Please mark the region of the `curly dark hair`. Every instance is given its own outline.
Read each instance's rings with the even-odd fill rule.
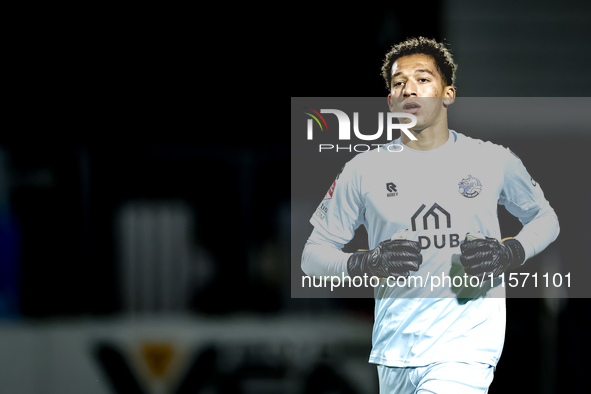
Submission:
[[[455,72],[458,66],[454,62],[450,51],[443,43],[439,43],[433,39],[422,37],[410,38],[398,44],[394,45],[386,55],[381,71],[389,92],[391,88],[391,71],[393,63],[400,57],[416,54],[424,54],[432,57],[441,76],[445,85],[454,87],[455,79]]]

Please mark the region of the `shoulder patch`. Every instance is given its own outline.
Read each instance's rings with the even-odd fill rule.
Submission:
[[[332,198],[337,182],[337,181],[342,173],[346,165],[347,164],[345,164],[338,173],[335,179],[325,196],[323,200],[324,201],[329,200]]]
[[[336,186],[336,179],[332,184],[328,191],[323,199],[323,201],[329,200],[332,198],[334,191],[334,190]]]

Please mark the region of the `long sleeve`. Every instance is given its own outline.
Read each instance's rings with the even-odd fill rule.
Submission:
[[[351,253],[346,253],[341,250],[344,245],[330,240],[323,234],[324,230],[315,228],[309,238],[304,248],[302,256],[302,269],[306,275],[318,277],[323,276],[337,276],[348,275],[347,266],[347,262]]]
[[[314,228],[304,248],[301,265],[302,270],[309,276],[335,276],[348,275],[347,266],[347,261],[351,253],[345,253],[341,250],[353,237],[357,228],[363,223],[364,207],[360,191],[360,179],[358,173],[354,170],[355,166],[349,162],[343,168],[336,178],[326,195],[312,216],[310,222]]]
[[[526,255],[526,260],[534,256],[542,251],[557,238],[560,230],[557,215],[546,199],[540,186],[530,175],[519,158],[508,150],[508,155],[504,169],[505,179],[502,193],[498,203],[504,205],[511,214],[517,217],[524,226],[515,238],[523,245]]]

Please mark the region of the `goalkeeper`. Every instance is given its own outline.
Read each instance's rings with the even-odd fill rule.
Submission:
[[[465,297],[472,289],[443,286],[433,289],[417,286],[388,287],[383,280],[374,290],[375,315],[370,362],[377,365],[381,393],[486,393],[502,351],[505,332],[505,289],[492,279],[506,271],[517,268],[556,239],[559,229],[556,214],[544,196],[539,184],[533,180],[520,159],[507,148],[472,138],[448,128],[447,112],[455,100],[454,76],[456,67],[449,51],[443,44],[420,37],[397,44],[387,55],[382,70],[389,91],[388,104],[391,111],[413,114],[418,121],[411,130],[414,140],[403,134],[389,144],[403,146],[403,150],[375,149],[358,155],[348,162],[310,220],[314,227],[302,254],[302,270],[309,276],[339,276],[418,277],[426,280],[429,275],[476,276],[488,284]],[[524,225],[523,229],[511,239],[501,239],[497,211],[501,204]],[[356,228],[366,226],[370,250],[346,254],[341,249],[353,238]],[[393,185],[397,194],[389,193]]]

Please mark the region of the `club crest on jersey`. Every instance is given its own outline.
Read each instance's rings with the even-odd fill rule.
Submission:
[[[470,175],[466,176],[468,177],[462,179],[459,183],[459,187],[458,189],[459,193],[468,198],[473,198],[480,194],[482,187],[481,182],[476,178]]]

